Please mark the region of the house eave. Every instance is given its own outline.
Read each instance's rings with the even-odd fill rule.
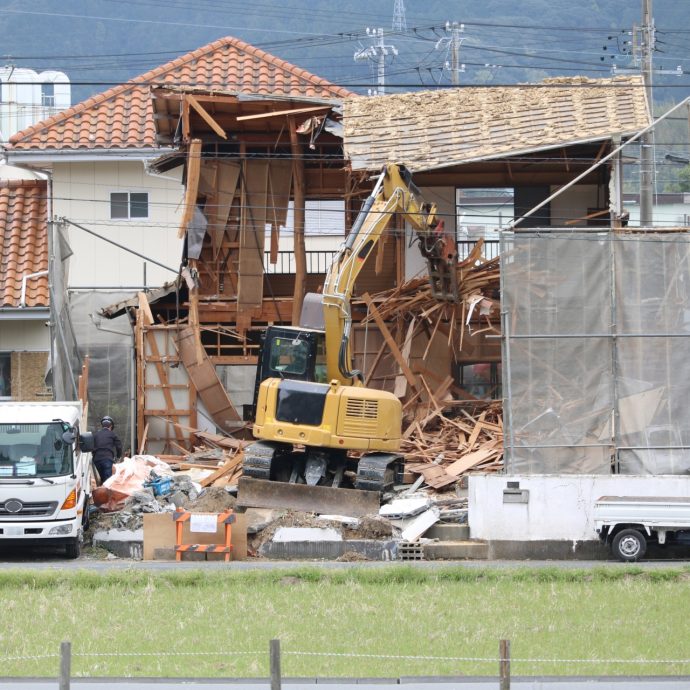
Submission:
[[[77,150],[71,149],[59,150],[55,149],[41,150],[5,150],[4,155],[8,164],[13,165],[39,164],[43,166],[53,163],[106,161],[149,160],[154,159],[173,150],[169,147],[147,147],[126,149],[119,148],[105,149],[91,149]]]
[[[0,307],[0,321],[19,321],[50,320],[50,309],[47,307],[26,307],[22,308],[14,307]]]

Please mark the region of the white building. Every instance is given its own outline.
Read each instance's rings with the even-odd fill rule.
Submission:
[[[71,85],[67,75],[58,71],[45,71],[38,73],[34,70],[8,65],[0,68],[0,141],[7,141],[13,135],[70,107],[71,103]]]

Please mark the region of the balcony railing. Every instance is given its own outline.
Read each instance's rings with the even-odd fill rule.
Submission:
[[[337,249],[331,250],[312,250],[306,251],[306,266],[307,274],[325,274],[337,253]],[[295,274],[295,262],[294,251],[278,251],[277,261],[274,265],[270,261],[270,252],[264,252],[264,271],[268,274]],[[484,242],[483,255],[486,259],[496,258],[499,254],[499,240],[488,240]],[[457,242],[459,260],[467,258],[476,244],[476,240],[462,240]]]

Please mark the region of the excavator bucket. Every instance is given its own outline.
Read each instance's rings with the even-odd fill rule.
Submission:
[[[334,514],[355,517],[378,514],[381,496],[379,492],[373,491],[315,486],[242,477],[238,481],[238,495],[237,506],[245,508],[249,507],[262,508],[288,509],[321,514]]]

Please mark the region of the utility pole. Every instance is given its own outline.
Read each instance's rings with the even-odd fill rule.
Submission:
[[[464,30],[464,24],[459,24],[454,21],[450,27],[451,37],[451,80],[454,85],[459,85],[459,75],[460,71],[464,71],[464,65],[461,66],[459,59],[460,46],[462,41],[461,34]],[[450,29],[447,25],[446,30]]]
[[[654,132],[650,131],[641,137],[640,166],[640,227],[653,227],[653,204],[654,152]],[[651,8],[652,0],[642,0],[641,53],[641,65],[648,105],[653,118],[652,71],[652,57],[655,39],[655,31]]]
[[[401,33],[407,30],[405,11],[404,0],[395,0],[392,27],[393,32]]]
[[[376,43],[366,48],[361,48],[355,52],[354,57],[355,61],[369,60],[375,63],[377,67],[377,86],[376,95],[385,95],[385,63],[386,57],[390,54],[394,56],[398,56],[398,50],[394,45],[385,43],[384,32],[382,28],[374,29],[367,28],[367,35],[376,40]]]
[[[464,39],[462,35],[464,32],[464,24],[456,22],[446,22],[445,29],[449,36],[448,38],[442,38],[438,40],[435,47],[438,49],[445,47],[450,59],[446,59],[444,63],[444,69],[449,69],[451,76],[451,81],[453,85],[459,85],[459,74],[465,71],[465,65],[460,63],[459,57],[461,44]]]

